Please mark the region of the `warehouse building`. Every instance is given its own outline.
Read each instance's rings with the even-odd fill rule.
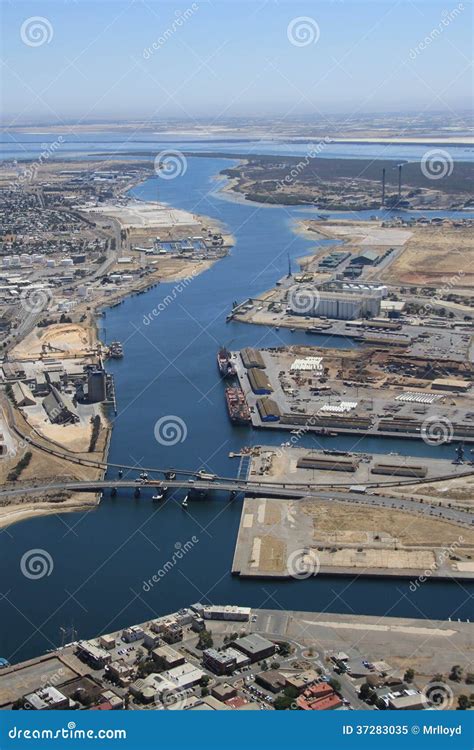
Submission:
[[[277,404],[273,399],[267,398],[259,398],[256,403],[259,414],[262,422],[270,422],[279,421],[281,416],[281,412]]]
[[[153,659],[157,664],[159,668],[168,670],[185,663],[185,657],[169,646],[163,645],[153,650],[152,655]]]
[[[256,368],[248,369],[248,376],[249,382],[253,392],[258,395],[263,395],[270,394],[273,390],[273,389],[267,376],[263,371]]]
[[[276,652],[276,648],[275,644],[263,637],[257,634],[250,634],[236,640],[233,644],[237,649],[241,651],[249,657],[252,663],[265,659]]]
[[[70,399],[59,391],[56,387],[52,386],[50,392],[43,401],[43,406],[51,422],[55,424],[65,424],[79,421],[78,415]]]
[[[362,293],[356,293],[346,292],[342,293],[321,291],[317,294],[313,294],[314,301],[311,309],[305,309],[303,313],[298,308],[297,304],[292,304],[290,299],[289,312],[296,315],[301,314],[314,317],[324,317],[332,319],[345,320],[353,320],[362,318],[368,315],[373,317],[379,315],[380,311],[381,299],[377,292],[370,291]]]
[[[354,472],[357,468],[359,462],[350,457],[340,457],[332,456],[330,457],[318,455],[307,455],[297,459],[297,468],[313,469],[335,471]]]
[[[257,368],[264,369],[265,365],[261,353],[257,350],[249,347],[241,350],[241,357],[243,364],[246,369],[253,368]]]
[[[12,389],[13,397],[17,406],[22,407],[28,406],[32,406],[36,404],[33,394],[27,384],[19,381],[18,381],[13,384]]]

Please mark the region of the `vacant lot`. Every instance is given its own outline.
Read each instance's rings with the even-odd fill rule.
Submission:
[[[472,231],[466,228],[445,227],[428,227],[416,228],[406,243],[402,252],[394,262],[382,275],[384,279],[392,283],[404,283],[412,285],[433,284],[440,287],[447,293],[474,287],[474,243],[472,237]]]

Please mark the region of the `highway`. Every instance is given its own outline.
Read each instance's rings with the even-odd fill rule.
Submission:
[[[431,516],[461,525],[470,527],[474,520],[471,513],[455,508],[440,507],[399,497],[383,497],[367,493],[363,495],[349,491],[335,492],[322,491],[320,487],[312,485],[270,483],[217,477],[213,480],[200,479],[195,475],[196,479],[182,478],[158,480],[149,479],[145,481],[119,478],[68,482],[60,481],[47,484],[33,484],[28,486],[4,488],[0,490],[0,497],[30,494],[63,490],[101,492],[107,489],[114,490],[127,489],[140,490],[140,495],[147,490],[155,491],[165,486],[171,489],[182,489],[208,492],[212,490],[216,491],[275,498],[314,499],[353,502],[383,508],[400,510],[425,516]]]

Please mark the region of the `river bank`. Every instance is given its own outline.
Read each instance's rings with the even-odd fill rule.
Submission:
[[[179,608],[192,601],[223,601],[260,608],[265,601],[278,602],[278,609],[362,613],[379,617],[386,612],[397,616],[439,618],[470,616],[466,594],[454,583],[428,581],[411,596],[404,580],[315,578],[293,583],[282,581],[263,582],[231,576],[233,545],[240,522],[242,503],[239,497],[230,503],[228,493],[210,492],[206,497],[189,503],[186,512],[181,505],[186,490],[169,492],[162,503],[152,503],[152,491],[144,489],[137,500],[132,490],[121,489],[114,498],[107,491],[94,512],[85,514],[71,533],[64,524],[72,518],[53,514],[14,525],[2,543],[3,564],[11,579],[11,603],[0,601],[0,615],[5,626],[0,633],[0,652],[12,661],[29,658],[60,642],[59,627],[72,621],[80,639],[136,623]],[[234,299],[260,295],[288,272],[288,253],[293,264],[310,251],[311,243],[291,231],[291,221],[306,214],[272,206],[260,211],[256,206],[223,199],[215,194],[215,177],[229,162],[224,159],[189,159],[186,175],[162,185],[156,177],[135,190],[135,198],[152,199],[159,184],[163,201],[190,212],[205,204],[209,217],[222,221],[237,238],[234,252],[198,276],[145,327],[143,321],[164,295],[172,296],[172,283],[126,299],[97,322],[107,327],[107,339],[126,341],[124,359],[107,362],[120,400],[109,451],[110,463],[140,467],[157,465],[196,470],[203,466],[220,476],[236,476],[246,467],[229,454],[239,454],[243,446],[261,442],[261,433],[231,424],[225,406],[225,388],[216,365],[216,351],[221,344],[238,351],[244,347],[273,348],[294,344],[308,345],[308,335],[267,326],[246,326],[225,320]],[[53,574],[34,583],[36,595],[35,620],[42,628],[34,633],[17,611],[30,594],[32,584],[21,575],[19,564],[23,551],[32,548],[33,544],[48,551],[56,563]],[[359,450],[452,458],[452,446],[428,446],[423,441],[407,443],[395,437],[382,440],[358,436]],[[199,537],[191,552],[148,593],[141,586],[193,535]],[[183,426],[176,441],[155,433],[156,423],[166,417]],[[343,436],[317,439],[319,446],[342,450],[354,450],[354,438]],[[278,447],[286,437],[274,430],[266,433],[265,442]],[[325,346],[325,335],[313,335],[310,344]],[[314,439],[308,435],[301,437],[301,446],[315,447]],[[339,338],[330,346],[347,349],[351,343]]]

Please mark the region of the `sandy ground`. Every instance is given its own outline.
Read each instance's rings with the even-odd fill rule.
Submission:
[[[340,532],[344,531],[359,532],[387,533],[398,540],[402,545],[450,544],[459,540],[460,534],[468,545],[474,545],[474,531],[461,529],[457,525],[439,520],[419,518],[412,514],[386,509],[379,509],[367,507],[353,507],[347,503],[336,503],[326,504],[322,502],[303,501],[301,508],[302,512],[310,515],[313,519],[315,540],[320,532]]]
[[[75,452],[87,452],[89,447],[92,430],[92,426],[90,421],[64,425],[50,423],[43,409],[36,413],[28,409],[28,421],[32,428],[40,433],[48,440],[50,440],[60,445],[63,449]]]
[[[446,292],[467,288],[474,288],[474,244],[471,230],[446,227],[441,228],[424,227],[414,231],[403,251],[387,269],[381,273],[381,278],[393,283],[426,284],[435,283],[446,288]]]
[[[344,240],[350,244],[359,245],[366,247],[379,246],[400,246],[405,244],[412,237],[413,231],[400,228],[381,227],[377,222],[373,222],[373,225],[367,222],[355,222],[341,220],[340,222],[333,223],[323,222],[316,223],[316,230],[321,236],[332,239],[334,238]],[[308,222],[301,222],[303,227],[308,226]],[[314,227],[314,223],[309,225]]]
[[[90,352],[95,340],[95,330],[78,324],[55,324],[44,328],[36,328],[12,349],[10,359],[38,359],[42,351],[43,345],[51,345],[54,349],[45,351],[49,356],[53,355],[59,357],[63,355],[84,355]],[[54,348],[60,349],[60,352],[56,352]]]
[[[446,224],[441,227],[417,226],[409,229],[394,227],[382,227],[379,222],[360,222],[344,220],[329,223],[315,220],[306,220],[295,223],[295,231],[311,239],[341,239],[349,250],[355,254],[367,248],[378,249],[383,253],[388,247],[403,248],[394,260],[381,271],[374,268],[374,272],[379,280],[394,284],[435,284],[448,293],[474,287],[474,243],[472,237],[472,230],[466,227],[452,227]]]
[[[15,523],[41,516],[62,513],[79,512],[81,511],[86,512],[95,509],[98,502],[95,495],[91,493],[76,493],[71,498],[58,502],[43,502],[45,501],[17,503],[6,506],[0,507],[0,528],[5,528]]]
[[[124,205],[113,203],[105,203],[98,207],[85,208],[80,206],[81,212],[104,215],[118,220],[123,227],[133,229],[166,228],[171,226],[178,227],[183,226],[200,229],[199,223],[195,216],[189,212],[173,208],[161,203],[149,201],[132,201]]]

